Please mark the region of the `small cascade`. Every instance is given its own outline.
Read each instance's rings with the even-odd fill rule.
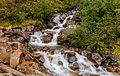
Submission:
[[[74,52],[75,54],[74,56],[76,59],[77,60],[71,63],[67,60],[70,59],[65,55],[67,54],[62,54],[59,52],[52,54],[48,53],[50,52],[36,51],[35,53],[43,56],[44,60],[44,64],[43,62],[44,67],[48,69],[50,72],[54,73],[54,76],[117,76],[110,72],[108,72],[101,67],[103,66],[95,67],[94,63],[93,63],[86,58],[85,56],[81,55],[76,52]],[[66,15],[67,17],[66,16],[62,23],[60,20],[60,15],[56,16],[53,21],[53,22],[57,24],[51,29],[47,29],[41,32],[42,31],[36,32],[34,32],[34,35],[31,35],[31,38],[29,43],[32,45],[39,46],[57,46],[57,39],[59,35],[59,34],[64,27],[63,27],[69,19],[72,19],[75,13],[75,10],[74,13],[71,15]],[[46,43],[45,44],[42,40],[42,36],[44,36],[48,35],[47,32],[51,32],[53,35],[53,36],[50,42]],[[77,64],[77,70],[70,69],[72,68],[70,66],[74,67],[74,63]],[[56,27],[60,27],[58,28],[56,30]]]
[[[57,24],[51,29],[47,29],[42,32],[35,32],[34,35],[31,35],[30,43],[31,45],[42,46],[57,46],[57,39],[59,35],[59,33],[60,33],[62,29],[64,29],[63,25],[65,25],[68,19],[72,19],[73,17],[73,15],[71,15],[67,16],[63,22],[61,23],[59,18],[59,14],[58,16],[54,18],[54,20],[53,21]],[[45,32],[51,32],[53,35],[53,39],[52,37],[51,42],[47,43],[43,43],[42,38],[42,36],[47,35],[49,35]],[[54,29],[57,27],[60,27],[58,29]]]
[[[50,53],[40,51],[36,51],[38,52],[34,52],[40,55],[43,55],[44,59],[45,59],[44,66],[55,74],[55,76],[118,76],[113,74],[109,72],[108,72],[102,68],[102,66],[97,67],[99,68],[95,67],[94,63],[90,62],[85,56],[81,55],[76,52],[75,51],[75,56],[77,59],[78,60],[72,63],[76,63],[78,64],[78,68],[80,69],[76,70],[72,70],[69,66],[72,64],[68,62],[68,58],[64,55],[60,53],[48,54]]]

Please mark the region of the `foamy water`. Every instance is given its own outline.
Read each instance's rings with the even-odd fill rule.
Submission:
[[[55,76],[81,76],[79,75],[86,76],[90,76],[94,75],[103,76],[118,76],[114,74],[113,74],[110,72],[108,72],[102,68],[102,66],[97,67],[99,68],[95,67],[94,63],[93,63],[86,58],[85,56],[81,55],[76,52],[75,55],[76,53],[75,57],[77,58],[77,61],[74,62],[78,63],[79,71],[72,70],[69,66],[72,64],[70,63],[69,63],[67,59],[63,54],[59,53],[50,54],[46,52],[38,51],[34,53],[36,53],[42,55],[43,55],[43,56],[45,60],[44,64],[43,64],[44,66],[55,74]],[[60,62],[63,64],[61,65],[57,64]],[[48,57],[52,57],[52,59],[51,59]]]
[[[60,23],[59,19],[57,19],[56,18],[57,18],[59,17],[56,17],[55,20],[54,20],[56,24],[52,29],[47,29],[42,32],[44,33],[40,32],[35,32],[34,35],[31,35],[30,43],[31,45],[42,46],[57,46],[57,39],[59,35],[59,33],[60,33],[62,29],[64,29],[63,25],[65,25],[68,19],[72,19],[73,17],[73,15],[68,15],[70,16],[66,17],[64,21],[62,22],[64,23]],[[43,35],[47,35],[46,30],[48,32],[52,32],[53,34],[53,38],[52,38],[51,42],[47,43],[43,43],[42,38]],[[53,29],[57,27],[58,27],[60,28],[57,29]]]
[[[68,61],[67,59],[69,59],[63,55],[64,54],[58,53],[51,54],[47,52],[37,51],[38,52],[34,52],[36,53],[43,56],[45,61],[44,64],[44,66],[57,76],[81,76],[79,75],[86,76],[92,76],[93,73],[93,75],[104,76],[118,76],[111,73],[112,72],[108,72],[105,70],[100,66],[97,68],[94,66],[94,63],[90,62],[86,57],[77,53],[75,53],[75,56],[77,59],[76,63],[78,64],[79,70],[76,71],[71,69],[69,66],[71,65]],[[57,24],[51,29],[47,29],[42,32],[35,32],[34,35],[31,35],[30,43],[31,45],[42,46],[57,46],[57,39],[62,29],[64,29],[63,25],[65,25],[68,19],[72,19],[74,15],[71,15],[67,16],[63,22],[63,23],[60,22],[59,15],[58,16],[54,18],[54,20],[53,21]],[[47,35],[46,31],[49,31],[53,33],[53,37],[51,41],[52,42],[47,43],[43,43],[42,38],[40,38],[44,35]],[[61,28],[56,29],[54,28],[59,27]],[[49,59],[49,57],[52,57],[52,59]],[[59,63],[60,61],[61,65]]]

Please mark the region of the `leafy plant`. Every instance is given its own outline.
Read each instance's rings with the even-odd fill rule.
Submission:
[[[94,51],[100,52],[107,53],[109,49],[108,47],[112,45],[110,44],[113,43],[117,41],[117,40],[120,36],[120,25],[119,27],[120,23],[120,12],[116,11],[116,10],[120,9],[120,1],[118,0],[81,0],[80,3],[80,10],[79,14],[81,17],[81,22],[78,23],[81,24],[77,27],[73,34],[68,37],[69,40],[71,45],[72,46],[84,48],[86,49],[89,48],[92,50],[96,50]]]

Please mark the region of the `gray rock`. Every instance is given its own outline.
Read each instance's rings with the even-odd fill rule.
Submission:
[[[97,62],[97,64],[101,65],[102,61],[103,58],[101,57],[99,53],[93,53],[92,55],[92,59]]]
[[[75,62],[77,59],[75,56],[72,56],[68,58],[68,62],[71,63]]]
[[[61,24],[60,19],[60,15],[56,16],[53,20],[53,22],[55,22],[57,24]]]
[[[62,61],[58,61],[58,65],[63,65],[63,62]]]
[[[17,42],[24,42],[24,38],[22,37],[18,37],[17,40]]]
[[[79,68],[79,64],[75,62],[74,64],[73,62],[73,70],[78,70]]]

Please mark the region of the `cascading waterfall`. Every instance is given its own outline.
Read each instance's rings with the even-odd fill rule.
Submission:
[[[73,15],[70,15],[67,17],[66,18],[63,22],[64,23],[60,23],[60,21],[55,20],[55,23],[57,23],[56,26],[55,25],[52,29],[48,29],[44,30],[44,33],[40,32],[35,32],[34,35],[31,35],[30,43],[31,45],[42,46],[57,46],[57,37],[58,37],[60,32],[61,32],[62,29],[64,29],[63,25],[65,25],[65,24],[69,18],[72,19],[73,17]],[[43,35],[47,35],[46,31],[47,32],[52,32],[53,33],[53,37],[51,41],[52,42],[47,43],[43,43],[41,39],[43,38],[41,38]],[[58,29],[54,29],[57,27],[60,27]]]
[[[67,57],[66,58],[63,54],[59,53],[57,53],[51,54],[46,52],[40,51],[36,51],[38,52],[34,52],[43,56],[45,61],[43,65],[48,69],[56,75],[54,76],[91,76],[95,75],[100,76],[118,76],[104,70],[100,65],[97,69],[94,65],[94,63],[90,62],[85,56],[81,55],[76,52],[75,51],[75,56],[77,60],[76,62],[79,66],[78,65],[79,69],[80,70],[76,71],[72,70],[69,66],[72,64],[68,62]],[[54,19],[55,24],[56,22],[56,26],[55,26],[51,29],[47,29],[43,31],[45,32],[35,32],[34,35],[31,35],[30,43],[31,45],[42,46],[57,46],[57,38],[62,29],[64,29],[63,25],[65,25],[65,23],[66,23],[68,19],[72,19],[73,17],[73,15],[68,15],[70,16],[67,16],[63,22],[62,24],[59,19],[58,20],[56,19],[57,20]],[[40,38],[44,35],[47,35],[46,31],[49,31],[53,33],[53,37],[51,41],[52,42],[47,43],[43,43],[42,39]],[[59,16],[55,17],[55,18],[59,18]],[[58,29],[54,29],[57,27],[59,27]],[[48,58],[51,57],[52,57],[52,59]]]

